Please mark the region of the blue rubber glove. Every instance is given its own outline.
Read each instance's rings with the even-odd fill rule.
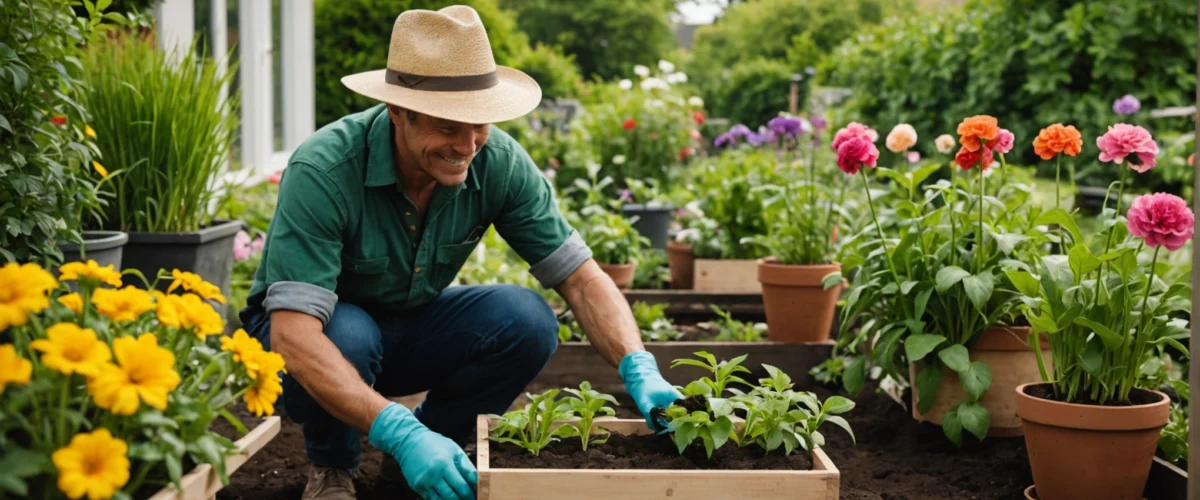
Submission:
[[[410,488],[424,499],[453,500],[476,499],[474,491],[477,481],[477,471],[460,446],[450,439],[427,428],[406,407],[394,402],[383,408],[370,427],[369,440],[374,446],[396,458]]]
[[[624,356],[619,365],[619,373],[625,384],[626,391],[634,400],[639,410],[644,416],[649,427],[655,431],[666,431],[668,424],[663,417],[652,418],[652,409],[664,409],[683,397],[681,393],[662,377],[653,354],[646,351],[636,351]]]

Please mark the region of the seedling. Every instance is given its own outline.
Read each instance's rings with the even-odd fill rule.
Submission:
[[[761,326],[757,324],[749,323],[733,319],[731,311],[726,311],[715,305],[710,305],[710,308],[722,318],[718,323],[718,333],[714,338],[715,341],[757,342],[764,340],[765,325]]]
[[[687,408],[677,405],[673,405],[666,410],[666,415],[669,421],[674,441],[680,454],[694,441],[699,437],[704,445],[707,457],[711,458],[714,451],[724,445],[728,440],[733,432],[734,427],[732,421],[729,417],[735,407],[727,400],[722,398],[709,398],[707,411],[693,411],[689,413]]]
[[[663,303],[651,305],[643,301],[635,301],[632,306],[632,311],[644,342],[672,341],[682,339],[682,333],[677,330],[671,320],[665,316],[665,310],[669,304]]]
[[[712,374],[712,378],[704,377],[690,383],[685,387],[680,389],[685,397],[698,395],[716,397],[722,397],[729,383],[735,382],[747,385],[751,385],[735,373],[751,373],[748,369],[740,365],[748,356],[744,354],[733,359],[718,363],[713,355],[705,351],[699,351],[693,354],[708,363],[686,358],[677,359],[672,362],[671,368],[684,365],[699,367],[707,370]]]
[[[611,395],[598,392],[592,389],[589,382],[585,381],[580,384],[579,389],[565,389],[565,391],[575,396],[563,399],[578,420],[563,425],[560,435],[564,437],[577,436],[581,439],[582,449],[586,451],[590,442],[594,444],[602,444],[608,440],[610,434],[607,429],[599,428],[600,436],[593,437],[591,431],[594,420],[597,415],[604,415],[611,416],[615,415],[614,409],[605,405],[605,403],[611,403],[615,406],[620,406],[615,398]]]
[[[566,426],[555,428],[555,424],[570,418],[572,414],[570,404],[564,400],[557,400],[560,389],[552,389],[538,395],[526,394],[531,400],[524,409],[511,411],[501,415],[488,415],[499,420],[488,437],[493,441],[514,444],[523,448],[536,455],[549,444],[570,433],[570,428]]]

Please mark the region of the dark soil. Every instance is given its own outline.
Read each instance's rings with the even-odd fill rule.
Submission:
[[[1130,392],[1129,402],[1109,401],[1104,403],[1100,403],[1085,395],[1082,400],[1071,402],[1073,403],[1096,406],[1111,406],[1116,407],[1146,405],[1160,402],[1162,397],[1149,391],[1137,389]],[[1061,402],[1067,402],[1065,396],[1055,393],[1051,384],[1042,384],[1027,387],[1024,393],[1037,398]]]
[[[670,436],[648,435],[623,436],[614,435],[603,445],[592,446],[584,453],[577,439],[553,443],[542,450],[536,456],[526,450],[511,444],[490,444],[489,466],[495,468],[615,469],[665,469],[684,470],[707,469],[742,470],[812,470],[812,463],[802,450],[786,457],[781,451],[765,455],[755,446],[738,447],[731,442],[714,451],[712,458],[707,457],[703,446],[697,441],[681,455]]]
[[[1023,438],[988,439],[981,443],[973,442],[969,434],[964,436],[964,448],[958,448],[943,435],[940,427],[914,422],[909,411],[882,393],[869,387],[857,396],[848,396],[858,405],[846,415],[858,439],[857,445],[841,428],[830,425],[820,429],[828,441],[824,449],[841,473],[841,500],[1010,500],[1023,497],[1023,489],[1033,483]],[[220,499],[282,500],[299,498],[305,485],[308,468],[300,426],[285,418],[279,435],[232,476],[232,484],[217,494]],[[416,499],[406,487],[394,485],[380,478],[381,452],[370,445],[364,437],[362,441],[363,454],[356,484],[359,499]],[[626,394],[615,394],[621,404],[616,415],[623,418],[641,418]],[[814,388],[822,399],[832,394],[827,388]],[[522,396],[513,406],[520,407],[526,402]],[[474,449],[470,446],[467,454],[474,459]],[[546,389],[530,387],[531,393]],[[554,467],[564,467],[560,461]]]

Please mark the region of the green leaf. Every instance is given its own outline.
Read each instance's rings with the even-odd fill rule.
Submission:
[[[978,308],[982,310],[990,299],[994,288],[994,280],[993,275],[985,271],[984,273],[976,276],[966,276],[962,281],[968,296],[972,303]]]
[[[180,482],[182,474],[182,465],[180,456],[173,454],[167,454],[165,460],[170,480],[175,484],[177,488],[181,488]]]
[[[918,293],[917,297],[914,303],[915,309],[915,317],[922,317],[927,306],[929,300],[934,290],[933,286],[925,289]]]
[[[999,234],[993,233],[993,236],[998,248],[1006,255],[1011,255],[1017,245],[1030,239],[1029,237],[1021,234],[1005,233],[1001,233]]]
[[[844,397],[840,396],[832,396],[824,402],[821,409],[823,413],[835,415],[847,412],[855,407],[855,402]]]
[[[20,498],[24,498],[28,496],[28,489],[26,483],[21,479],[13,475],[6,473],[0,473],[0,490],[6,490],[14,494]]]
[[[33,476],[39,473],[49,462],[48,457],[43,454],[37,453],[21,448],[14,447],[6,451],[5,456],[0,462],[0,471],[4,471],[6,474],[19,478],[23,478]]]
[[[907,295],[910,293],[913,287],[919,284],[919,282],[910,280],[902,283],[900,287],[901,294]]]
[[[1082,353],[1080,361],[1084,371],[1094,376],[1099,376],[1102,367],[1103,357],[1101,343],[1094,340],[1089,340],[1086,346],[1086,350]]]
[[[918,185],[926,180],[930,176],[942,168],[942,165],[938,163],[934,163],[918,169],[911,173],[913,185]]]
[[[825,276],[822,281],[823,289],[828,290],[842,283],[844,279],[841,272],[834,272]]]
[[[910,363],[923,359],[927,354],[931,352],[940,344],[946,340],[944,336],[931,334],[922,334],[918,335],[911,335],[905,342],[905,350]]]
[[[15,133],[12,128],[7,118],[0,114],[0,127],[6,130],[10,133]]]
[[[1085,245],[1074,245],[1068,255],[1068,260],[1070,267],[1074,274],[1075,282],[1077,284],[1089,273],[1100,267],[1101,261],[1093,255],[1090,249]]]
[[[1118,350],[1124,342],[1124,337],[1114,332],[1106,326],[1085,317],[1076,317],[1072,323],[1091,329],[1100,337],[1103,342],[1105,349],[1110,352]]]
[[[1042,311],[1040,315],[1035,315],[1027,316],[1028,320],[1036,333],[1046,332],[1047,333],[1057,333],[1059,330],[1058,326],[1055,320],[1049,316],[1049,311]]]
[[[945,365],[956,372],[962,373],[968,369],[970,365],[968,350],[962,345],[955,344],[939,351],[938,355]]]
[[[1183,356],[1188,357],[1190,356],[1189,350],[1177,340],[1175,338],[1167,337],[1160,337],[1148,343],[1155,345],[1165,343],[1177,349]]]
[[[852,442],[856,444],[856,439],[850,425],[843,417],[834,415],[826,418],[826,422],[832,423],[840,427],[846,431],[850,436],[852,438]]]
[[[958,413],[957,407],[943,414],[942,423],[943,433],[957,445],[961,446],[961,441],[962,425]]]
[[[919,393],[919,401],[918,408],[919,412],[923,414],[928,412],[934,402],[937,389],[941,382],[943,376],[942,365],[938,363],[927,363],[923,369],[917,375],[916,387]]]
[[[970,401],[977,401],[980,396],[985,392],[990,385],[992,380],[992,375],[990,369],[986,363],[980,361],[976,361],[971,363],[969,368],[960,374],[961,381]]]
[[[1029,272],[1017,270],[1007,270],[1005,273],[1018,292],[1028,297],[1033,298],[1040,297],[1041,293],[1040,282],[1035,278]]]
[[[986,437],[990,424],[990,415],[986,409],[974,402],[964,402],[958,408],[957,414],[961,422],[963,427],[977,437],[981,441]]]
[[[717,419],[710,429],[714,448],[719,448],[724,445],[730,434],[733,430],[733,425],[731,420],[727,417],[724,416]]]
[[[864,387],[866,375],[866,358],[863,356],[858,356],[852,361],[843,374],[843,385],[848,393],[853,394],[858,394]]]
[[[734,409],[733,404],[726,398],[710,398],[708,402],[711,407],[715,417],[723,417],[732,413]]]
[[[113,0],[97,0],[96,5],[96,10],[101,11],[106,10],[111,4]]]
[[[1063,208],[1056,208],[1043,213],[1035,219],[1033,225],[1044,225],[1057,224],[1067,230],[1074,242],[1079,242],[1083,241],[1080,231],[1073,218]]]
[[[939,270],[936,276],[937,290],[939,293],[943,293],[963,279],[971,275],[968,271],[956,266],[947,266]]]
[[[178,423],[174,420],[165,416],[160,411],[154,410],[149,411],[145,411],[138,415],[137,420],[140,425],[150,427],[163,427],[177,430],[179,427]]]

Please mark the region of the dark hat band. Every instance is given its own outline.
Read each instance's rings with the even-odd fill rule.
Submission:
[[[401,72],[388,68],[385,73],[386,83],[416,90],[450,92],[483,90],[496,86],[499,81],[497,72],[493,71],[485,74],[456,76],[427,76]]]

